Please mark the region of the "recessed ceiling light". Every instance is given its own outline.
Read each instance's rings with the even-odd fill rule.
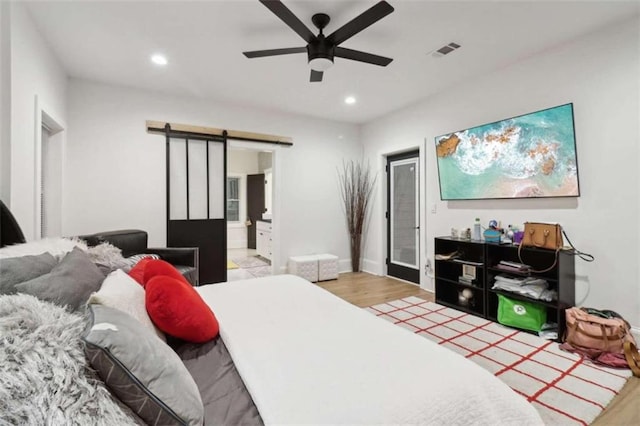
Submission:
[[[355,104],[356,102],[356,101],[355,97],[351,96],[349,96],[345,98],[344,102],[349,105]]]
[[[151,60],[154,64],[163,66],[168,64],[167,58],[164,55],[160,54],[155,54],[151,56]]]

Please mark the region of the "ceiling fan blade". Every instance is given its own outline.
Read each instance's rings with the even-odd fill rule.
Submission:
[[[321,82],[323,77],[323,72],[319,71],[311,70],[310,78],[310,82]]]
[[[260,0],[260,2],[270,10],[299,35],[308,43],[315,39],[315,36],[302,21],[289,10],[281,1],[275,0]]]
[[[334,52],[334,56],[343,58],[367,63],[382,66],[386,66],[393,61],[393,59],[364,52],[345,48],[341,47],[336,47]]]
[[[390,4],[385,1],[381,1],[337,30],[327,37],[327,40],[334,45],[338,45],[369,26],[386,16],[394,11],[394,9]]]
[[[242,53],[248,58],[254,58],[272,56],[291,54],[300,53],[307,53],[307,47],[296,47],[294,48],[285,48],[277,49],[263,50],[244,52]]]

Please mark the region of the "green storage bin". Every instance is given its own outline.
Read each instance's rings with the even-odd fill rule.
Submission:
[[[545,306],[536,303],[510,299],[498,293],[499,304],[498,302],[498,322],[504,325],[537,332],[541,330],[542,326],[546,321],[546,310]]]

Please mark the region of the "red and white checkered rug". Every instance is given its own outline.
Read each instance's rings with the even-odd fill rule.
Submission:
[[[484,319],[415,297],[410,297],[364,308],[370,312],[408,330],[449,348],[475,362],[492,373],[529,401],[538,410],[546,425],[589,425],[618,393],[632,374],[629,370],[608,368],[596,365],[582,359],[578,355],[562,351],[557,343],[545,340],[535,335],[518,331]]]

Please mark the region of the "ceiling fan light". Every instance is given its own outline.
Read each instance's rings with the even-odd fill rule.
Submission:
[[[168,60],[167,60],[166,56],[165,56],[161,54],[155,54],[151,56],[151,61],[155,64],[160,66],[164,66],[168,64]]]
[[[318,57],[310,60],[309,61],[309,65],[312,70],[320,72],[323,72],[330,68],[333,64],[333,62],[331,59],[322,57]]]

